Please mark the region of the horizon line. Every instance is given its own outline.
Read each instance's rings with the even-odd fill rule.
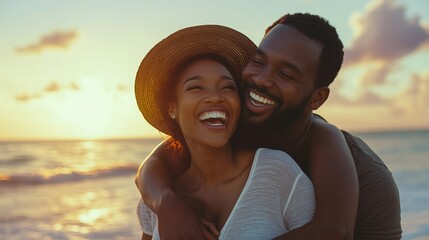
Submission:
[[[124,136],[112,137],[90,138],[72,138],[74,137],[69,138],[63,137],[65,138],[24,138],[4,139],[0,139],[0,143],[15,142],[48,142],[55,141],[59,142],[68,141],[109,141],[142,140],[152,140],[159,139],[160,141],[165,139],[170,136],[165,135],[160,132],[158,136],[127,136],[129,137]],[[422,131],[424,132],[429,131],[428,126],[423,128],[419,128],[397,129],[392,129],[370,130],[359,130],[355,131],[342,129],[339,130],[344,130],[353,134],[365,134],[388,133],[412,132],[418,132]]]

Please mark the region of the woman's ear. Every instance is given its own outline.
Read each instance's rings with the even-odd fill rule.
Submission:
[[[310,103],[309,105],[312,110],[316,110],[321,106],[322,106],[329,96],[330,91],[329,87],[320,87],[322,88],[318,88],[313,92]]]
[[[176,119],[177,115],[177,108],[175,103],[171,103],[170,105],[169,103],[168,115],[169,113],[170,118],[175,119]]]

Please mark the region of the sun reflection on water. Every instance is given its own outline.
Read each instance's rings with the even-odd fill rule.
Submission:
[[[97,220],[102,218],[107,217],[108,214],[110,210],[106,208],[98,208],[96,209],[89,209],[89,210],[85,212],[80,214],[79,217],[80,222],[87,224],[91,224],[91,225],[97,222]]]
[[[114,210],[110,206],[105,204],[103,194],[99,195],[100,194],[90,191],[80,193],[66,196],[63,196],[62,201],[65,205],[66,208],[70,209],[70,213],[66,215],[63,221],[57,223],[54,227],[57,231],[69,231],[79,233],[87,233],[104,226],[106,222],[110,217],[111,215],[115,215]]]
[[[74,206],[89,207],[96,197],[96,194],[93,192],[85,192],[87,193],[80,194],[76,196],[76,195],[67,196],[63,196],[62,200],[66,205],[70,206]]]
[[[82,141],[81,144],[82,148],[86,150],[89,150],[94,149],[94,148],[96,144],[96,142],[94,141],[88,140],[86,141]]]

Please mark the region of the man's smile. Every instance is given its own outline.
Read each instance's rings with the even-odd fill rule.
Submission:
[[[260,114],[274,111],[277,107],[279,105],[279,101],[272,97],[270,97],[265,94],[263,94],[258,91],[254,89],[250,89],[249,88],[247,97],[246,106],[248,110],[254,113]]]
[[[276,105],[276,102],[273,100],[254,91],[250,90],[249,93],[249,100],[256,106],[271,106]]]

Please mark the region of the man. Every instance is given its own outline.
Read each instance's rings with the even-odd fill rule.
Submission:
[[[319,108],[329,96],[329,86],[337,75],[343,61],[343,46],[334,28],[325,19],[309,14],[293,14],[284,16],[269,27],[254,56],[243,72],[245,102],[243,107],[245,124],[239,129],[239,136],[242,141],[237,142],[242,147],[265,147],[283,150],[292,156],[313,182],[316,195],[316,211],[313,219],[309,224],[278,237],[280,239],[400,239],[401,235],[399,195],[396,185],[389,170],[373,151],[361,140],[327,122],[319,116],[313,115],[313,111]],[[146,203],[158,214],[160,231],[166,239],[198,239],[208,235],[204,224],[198,222],[198,218],[171,189],[171,180],[188,166],[185,158],[166,151],[161,144],[147,159],[139,170],[136,181]]]

